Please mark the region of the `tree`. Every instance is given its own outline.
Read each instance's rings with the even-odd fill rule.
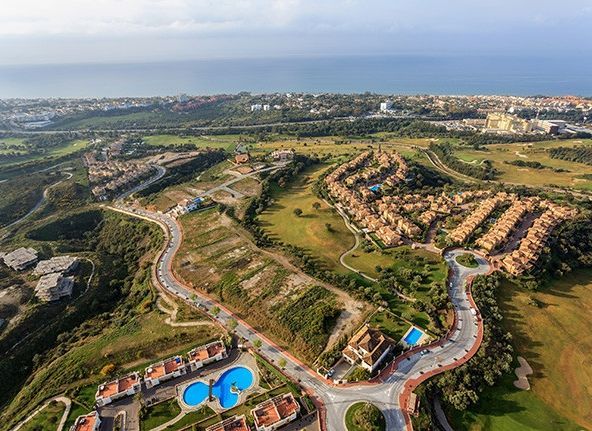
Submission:
[[[315,201],[312,205],[313,208],[318,211],[319,209],[320,211],[321,205],[318,201],[317,201]]]
[[[237,328],[238,324],[237,320],[233,318],[230,318],[227,323],[227,327],[230,332],[232,332]]]
[[[278,364],[280,367],[280,368],[284,369],[286,367],[287,363],[287,362],[284,358],[280,358],[278,362]]]
[[[101,371],[99,372],[104,376],[108,376],[110,375],[115,371],[116,367],[114,364],[110,363],[102,367]]]
[[[298,217],[300,217],[303,213],[302,209],[298,208],[295,208],[293,211],[294,214]]]
[[[220,309],[218,306],[215,306],[211,308],[211,314],[216,317],[218,316],[221,310]]]
[[[253,341],[253,345],[256,349],[260,349],[262,347],[262,343],[260,339],[256,339]]]
[[[325,227],[328,232],[333,232],[333,229],[331,224],[329,223],[325,223]]]

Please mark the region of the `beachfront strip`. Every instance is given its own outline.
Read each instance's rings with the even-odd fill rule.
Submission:
[[[151,365],[145,369],[144,380],[147,388],[151,388],[171,379],[179,377],[187,373],[189,370],[194,371],[208,364],[219,361],[227,357],[227,350],[225,344],[221,341],[213,341],[215,342],[200,346],[188,352],[188,362],[186,363],[181,356],[175,356],[156,363]],[[95,396],[97,406],[102,407],[124,397],[140,392],[142,378],[136,371],[120,378],[99,385],[98,389]]]

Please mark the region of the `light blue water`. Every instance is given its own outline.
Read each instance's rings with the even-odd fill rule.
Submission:
[[[179,93],[202,94],[237,93],[243,90],[257,93],[272,92],[306,92],[359,93],[367,91],[385,94],[471,94],[560,95],[571,94],[592,96],[592,56],[561,56],[554,52],[552,56],[535,58],[527,56],[413,55],[306,57],[255,59],[204,60],[155,63],[38,65],[0,66],[0,98],[19,97],[104,97],[174,95]]]
[[[382,184],[376,184],[368,188],[373,192],[376,192],[378,190],[382,187]]]
[[[422,336],[422,332],[416,328],[415,327],[411,329],[411,331],[405,336],[404,340],[407,344],[411,346],[416,345],[418,341],[421,337]]]
[[[227,409],[236,405],[238,401],[239,395],[230,390],[234,387],[240,391],[244,391],[252,386],[254,379],[253,373],[248,368],[242,367],[234,367],[224,372],[214,384],[212,390],[213,395],[219,402],[222,408]],[[186,404],[190,406],[196,406],[202,403],[208,398],[209,390],[208,385],[202,382],[197,382],[188,386],[183,393],[183,399]]]

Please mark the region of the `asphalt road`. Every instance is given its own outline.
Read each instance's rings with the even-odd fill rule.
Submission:
[[[468,277],[488,272],[491,266],[485,259],[473,252],[480,266],[473,269],[463,267],[455,261],[456,256],[470,251],[462,250],[453,250],[445,253],[444,257],[451,270],[449,292],[457,317],[457,326],[451,338],[443,344],[416,353],[400,363],[397,368],[383,379],[381,383],[340,386],[333,385],[254,329],[223,306],[199,291],[190,289],[177,280],[172,271],[173,260],[182,242],[182,231],[176,220],[166,215],[127,206],[119,200],[113,209],[157,223],[162,227],[166,235],[166,244],[155,264],[155,276],[161,287],[195,307],[199,307],[213,316],[212,311],[215,308],[220,310],[215,317],[221,324],[228,326],[229,320],[234,319],[238,324],[234,332],[253,343],[257,339],[261,341],[260,353],[269,360],[277,364],[282,359],[286,361],[285,373],[298,382],[311,394],[322,401],[326,414],[326,430],[337,431],[343,430],[345,413],[351,404],[360,401],[367,401],[376,405],[385,415],[387,430],[405,430],[405,418],[398,401],[406,383],[427,373],[457,362],[477,343],[477,313],[472,310],[465,289],[465,283]]]

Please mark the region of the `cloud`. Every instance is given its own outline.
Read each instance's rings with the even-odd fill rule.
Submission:
[[[265,55],[317,52],[327,53],[430,50],[437,52],[444,48],[461,52],[465,49],[504,50],[514,47],[517,52],[525,49],[543,51],[555,45],[570,47],[578,40],[589,40],[592,35],[589,0],[563,0],[560,7],[552,0],[236,0],[5,0],[0,10],[0,44],[3,54],[2,62],[38,61],[60,61],[65,58],[87,61],[91,59],[108,60],[110,51],[119,58],[161,59],[173,55],[179,58],[212,56]]]

